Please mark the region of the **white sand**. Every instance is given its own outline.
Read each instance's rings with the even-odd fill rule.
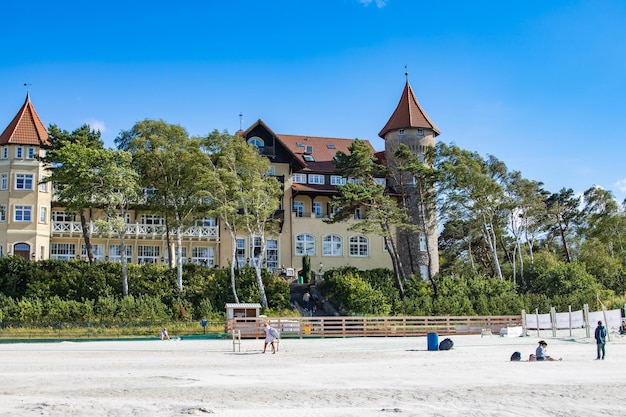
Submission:
[[[520,351],[525,359],[536,347],[538,336],[515,338],[468,336],[453,336],[454,348],[449,351],[427,351],[427,338],[283,339],[278,354],[261,354],[263,340],[242,340],[241,352],[233,353],[231,342],[226,340],[137,341],[28,344],[0,344],[0,416],[175,416],[198,415],[234,416],[389,416],[626,416],[626,339],[612,333],[605,361],[596,361],[593,339],[565,336],[555,340],[542,333],[552,355],[564,357],[562,362],[509,362],[511,352]]]

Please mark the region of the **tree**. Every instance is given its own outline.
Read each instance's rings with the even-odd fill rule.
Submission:
[[[400,206],[392,197],[385,193],[385,187],[376,181],[377,178],[384,178],[386,174],[384,167],[375,163],[372,148],[362,141],[357,139],[348,148],[350,155],[338,150],[334,162],[337,170],[343,177],[348,179],[347,184],[337,186],[338,195],[333,196],[330,204],[334,213],[327,221],[331,223],[345,221],[353,218],[356,210],[364,208],[360,218],[350,225],[348,230],[355,231],[365,234],[375,234],[381,236],[385,241],[393,265],[395,282],[401,299],[405,297],[403,282],[406,278],[402,266],[395,238],[395,232],[399,229],[406,229],[414,227],[408,222],[407,210]]]
[[[505,164],[491,156],[486,160],[476,153],[462,149],[454,145],[449,147],[440,141],[437,145],[437,157],[435,166],[441,174],[438,182],[441,211],[446,219],[457,218],[474,223],[488,246],[494,273],[501,281],[503,277],[497,247],[498,238],[502,236],[502,229],[505,217],[503,212],[504,190],[503,183],[507,172]]]
[[[205,149],[212,153],[208,169],[201,180],[205,195],[212,203],[212,210],[220,219],[224,227],[229,231],[232,241],[231,286],[236,300],[238,299],[235,285],[236,249],[236,240],[237,230],[245,230],[254,249],[250,261],[255,271],[262,306],[268,306],[266,293],[261,271],[265,264],[266,234],[276,233],[278,220],[274,215],[280,205],[281,185],[275,178],[269,175],[270,168],[269,161],[258,153],[258,149],[247,144],[242,138],[214,131],[206,139],[203,145]]]
[[[46,164],[51,175],[46,178],[45,182],[53,182],[56,199],[64,204],[67,212],[79,214],[88,260],[91,264],[95,261],[90,242],[90,232],[85,215],[85,210],[94,207],[97,203],[98,186],[104,186],[99,171],[99,166],[103,144],[100,138],[100,132],[91,130],[88,125],[84,125],[70,133],[68,131],[59,129],[56,125],[50,125],[49,130],[49,137],[50,145],[46,147],[46,155],[39,159]]]
[[[104,210],[107,215],[106,219],[99,220],[96,224],[100,231],[112,231],[120,238],[120,256],[121,262],[123,295],[128,297],[128,281],[125,240],[126,228],[126,216],[132,204],[136,204],[139,194],[139,177],[132,165],[132,155],[128,152],[117,150],[104,150],[100,152],[102,165],[98,168],[102,181],[102,187],[98,188],[98,200],[102,202]]]
[[[208,158],[206,154],[202,152],[200,139],[190,139],[185,129],[178,125],[167,124],[166,122],[147,119],[135,124],[131,130],[122,132],[116,139],[119,148],[132,153],[134,162],[141,175],[143,186],[155,190],[147,199],[150,210],[164,216],[168,238],[168,250],[170,250],[169,239],[170,230],[174,233],[177,239],[176,250],[177,282],[178,289],[182,292],[182,233],[196,221],[208,213],[208,205],[202,197],[203,191],[196,179],[206,171]],[[171,251],[168,256],[171,265]]]
[[[574,195],[573,190],[563,188],[557,193],[553,193],[547,197],[545,201],[546,209],[546,213],[548,224],[548,230],[560,237],[566,262],[571,263],[572,259],[569,246],[567,242],[567,237],[577,225],[581,214],[579,210],[580,199]]]

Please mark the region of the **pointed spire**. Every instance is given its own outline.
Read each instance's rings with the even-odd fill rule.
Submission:
[[[394,130],[410,128],[425,128],[433,130],[436,136],[440,134],[439,130],[436,126],[430,119],[417,100],[408,79],[408,71],[405,72],[406,82],[404,89],[399,102],[395,110],[385,126],[380,132],[379,136],[384,139],[385,135],[390,131]]]
[[[39,117],[30,99],[30,93],[27,91],[26,100],[14,118],[0,136],[0,145],[13,144],[31,145],[40,146],[44,144],[48,144],[48,133],[45,126]]]

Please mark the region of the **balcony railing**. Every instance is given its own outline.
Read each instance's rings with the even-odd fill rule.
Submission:
[[[126,224],[125,237],[146,238],[150,237],[159,238],[166,236],[166,229],[164,225],[151,225],[135,223],[135,224]],[[193,226],[185,230],[182,234],[182,238],[189,238],[215,240],[219,237],[217,226]],[[69,235],[69,236],[82,234],[81,222],[52,222],[52,234],[55,236]],[[96,235],[110,235],[110,233],[99,233],[94,223],[88,222],[89,234]],[[176,230],[169,230],[172,237],[176,236]]]

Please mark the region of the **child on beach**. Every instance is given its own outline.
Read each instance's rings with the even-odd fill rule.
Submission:
[[[548,355],[547,350],[547,343],[541,339],[538,343],[535,354],[531,354],[528,361],[560,361],[563,359],[561,358],[556,359]]]

